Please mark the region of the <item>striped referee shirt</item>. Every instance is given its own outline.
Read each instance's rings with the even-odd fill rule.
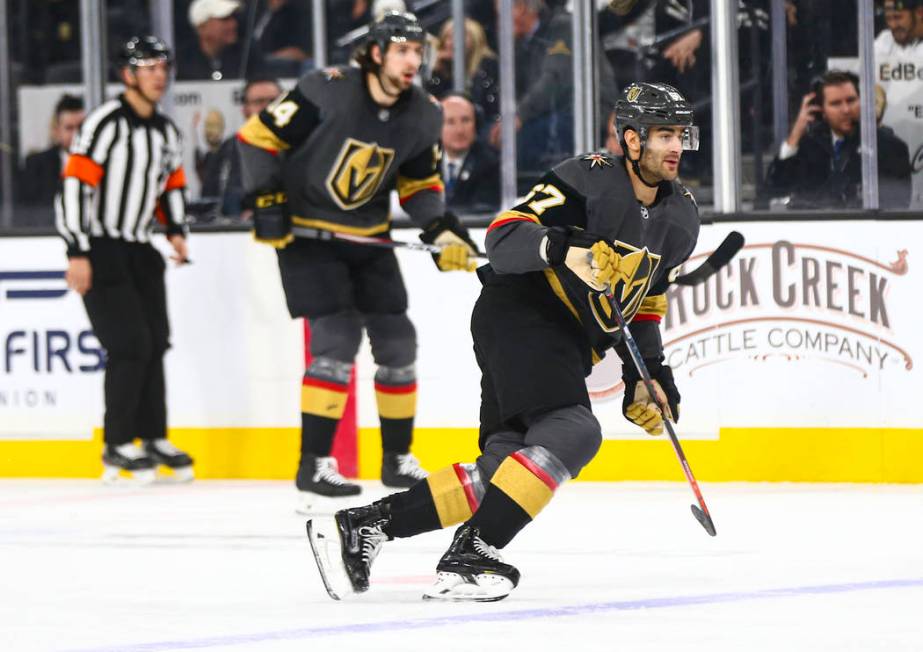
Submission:
[[[85,256],[90,251],[90,237],[103,237],[134,242],[148,242],[154,218],[164,224],[168,234],[185,234],[185,176],[182,164],[181,136],[174,122],[156,110],[150,118],[143,118],[134,111],[122,95],[96,108],[87,116],[74,140],[62,177],[62,188],[56,199],[56,227],[67,243],[67,256]]]

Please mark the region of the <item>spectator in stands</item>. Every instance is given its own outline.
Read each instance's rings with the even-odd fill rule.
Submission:
[[[310,58],[310,32],[311,26],[307,3],[288,0],[265,0],[263,10],[257,19],[254,29],[254,41],[261,51],[266,67],[272,67],[273,71],[283,76],[299,77],[302,71],[302,67]]]
[[[862,206],[862,170],[860,153],[860,109],[858,79],[854,74],[840,71],[829,71],[817,80],[814,91],[804,96],[799,113],[789,135],[768,171],[768,182],[773,196],[789,196],[789,208],[857,208]],[[911,171],[908,146],[887,127],[877,127],[880,206],[884,208],[907,208],[911,195]]]
[[[616,115],[613,109],[607,118],[605,132],[604,147],[607,152],[615,156],[624,156],[619,139],[615,119]]]
[[[499,66],[496,55],[487,43],[487,38],[483,27],[472,19],[465,18],[465,89],[476,105],[480,107],[487,122],[492,122],[499,113],[499,90],[498,86]],[[429,77],[423,86],[436,97],[440,99],[453,89],[453,79],[452,74],[454,53],[453,20],[444,22],[436,46],[436,60]]]
[[[883,30],[876,39],[876,50],[912,49],[919,44],[923,30],[923,0],[884,0],[883,5],[885,20],[888,30]]]
[[[499,163],[496,153],[487,145],[478,139],[477,134],[479,108],[467,93],[450,92],[442,99],[443,115],[442,141],[444,152],[442,163],[446,205],[454,210],[484,211],[495,210],[499,205]]]
[[[84,104],[82,98],[65,93],[56,104],[51,125],[51,147],[43,151],[27,156],[19,185],[22,203],[37,205],[47,208],[48,226],[53,222],[52,203],[60,184],[61,172],[66,161],[71,143],[77,130],[85,116]]]
[[[226,217],[237,217],[241,215],[243,192],[242,188],[240,162],[236,142],[236,135],[232,135],[223,142],[213,157],[210,158],[204,172],[201,196],[220,199],[220,214]],[[260,112],[282,93],[282,87],[276,79],[268,77],[255,77],[247,82],[242,91],[243,101],[242,110],[245,121],[252,115]]]
[[[542,169],[573,153],[573,75],[571,42],[572,38],[572,18],[562,13],[555,13],[548,9],[544,0],[513,0],[513,29],[515,42],[516,90],[517,106],[516,127],[518,132],[517,153],[520,172]],[[600,114],[606,115],[616,99],[615,81],[607,59],[600,53],[598,59],[600,87]],[[500,128],[497,122],[490,134],[491,145],[499,146]]]
[[[189,7],[188,18],[196,33],[196,40],[180,46],[177,58],[177,79],[184,80],[210,79],[214,80],[235,79],[247,76],[260,68],[259,54],[257,49],[241,42],[237,14],[243,6],[238,0],[193,0]]]
[[[192,139],[195,143],[194,155],[195,159],[195,170],[200,183],[204,182],[205,172],[211,160],[215,158],[224,138],[225,120],[223,113],[219,109],[211,108],[205,114],[202,134],[205,144],[202,148],[199,143],[199,125],[203,123],[201,113],[197,111],[193,114],[192,127]]]

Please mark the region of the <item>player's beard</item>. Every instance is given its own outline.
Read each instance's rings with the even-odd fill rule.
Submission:
[[[653,152],[647,151],[640,162],[640,167],[644,180],[651,184],[657,184],[664,180],[671,181],[677,178],[679,167],[679,160],[677,160],[676,167],[672,170],[667,167],[666,162],[667,153],[657,154]]]
[[[412,83],[412,82],[405,84],[403,80],[403,75],[393,76],[382,71],[380,78],[380,82],[386,93],[393,96],[398,95],[408,89]]]

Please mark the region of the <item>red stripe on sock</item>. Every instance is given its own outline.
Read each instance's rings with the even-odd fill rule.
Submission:
[[[457,463],[453,465],[453,469],[463,488],[470,509],[473,515],[477,511],[479,504],[472,485],[468,472]]]
[[[305,376],[303,379],[303,385],[322,388],[337,392],[346,393],[348,390],[348,385],[331,382]]]
[[[417,390],[417,386],[416,382],[405,385],[395,386],[397,385],[387,385],[376,382],[375,385],[375,390],[387,394],[407,394],[415,392]]]
[[[558,485],[552,477],[543,469],[530,459],[518,451],[511,454],[512,459],[513,458],[537,477],[553,491],[557,488]]]
[[[661,316],[656,314],[646,313],[640,313],[633,316],[632,322],[641,322],[648,321],[661,322]]]

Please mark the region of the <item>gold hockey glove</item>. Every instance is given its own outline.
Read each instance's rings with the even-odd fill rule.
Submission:
[[[595,290],[600,291],[610,289],[620,280],[629,282],[633,271],[623,258],[604,240],[599,240],[588,248],[572,244],[568,247],[564,261],[565,265],[579,277],[582,281]]]
[[[625,391],[623,401],[623,413],[626,418],[643,429],[649,434],[655,436],[663,434],[663,414],[639,377],[636,369],[632,366],[624,368],[623,377]],[[651,375],[654,388],[661,404],[667,407],[667,415],[671,421],[678,422],[680,395],[674,382],[671,368],[662,364],[657,360],[644,361]]]
[[[440,271],[474,271],[478,265],[476,258],[478,251],[467,230],[454,214],[447,212],[443,217],[435,220],[429,224],[419,236],[422,241],[429,244],[434,244],[442,248],[441,253],[432,255]]]
[[[250,200],[253,207],[253,235],[256,240],[280,249],[288,245],[294,238],[291,232],[292,227],[290,214],[288,210],[287,197],[286,193],[281,191],[256,193]]]

